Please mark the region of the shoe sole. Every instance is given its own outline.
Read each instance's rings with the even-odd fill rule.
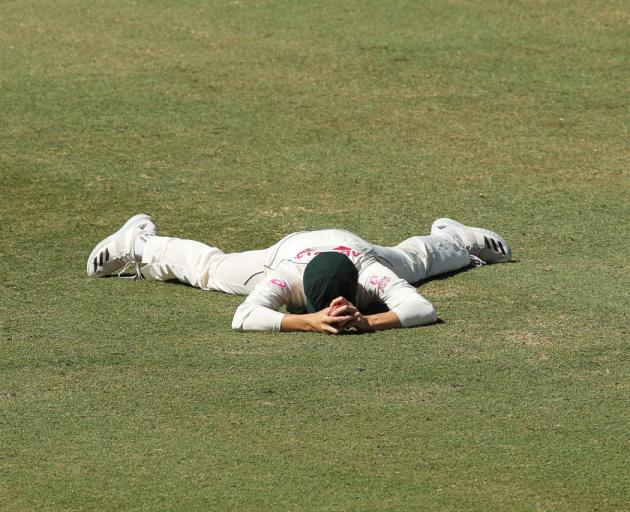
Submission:
[[[101,250],[106,245],[113,239],[115,238],[122,232],[133,225],[143,220],[145,220],[153,223],[152,218],[146,214],[137,214],[127,220],[121,228],[114,233],[98,243],[91,253],[87,261],[86,270],[87,274],[91,277],[103,277],[108,274],[104,274],[100,276],[95,273],[90,271],[95,257]]]

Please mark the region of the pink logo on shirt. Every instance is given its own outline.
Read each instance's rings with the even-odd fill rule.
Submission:
[[[349,258],[357,258],[363,254],[350,248],[345,246],[341,245],[330,250],[343,254]],[[311,248],[308,248],[301,251],[296,255],[295,259],[300,260],[304,258],[310,259],[320,254],[320,251],[315,250]]]
[[[342,246],[341,245],[337,247],[332,250],[341,253],[345,255],[349,258],[352,257],[356,258],[360,256],[362,253],[358,251],[356,251],[348,247]]]
[[[371,275],[368,281],[369,285],[381,292],[385,291],[384,290],[391,281],[390,277],[385,276]]]
[[[273,278],[270,282],[275,285],[283,289],[287,287],[287,283],[286,282],[282,280],[277,278]]]
[[[299,260],[306,257],[315,256],[319,254],[319,252],[314,250],[310,248],[308,248],[301,251],[296,255],[296,259]]]

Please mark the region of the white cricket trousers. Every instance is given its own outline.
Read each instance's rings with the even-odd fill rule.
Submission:
[[[249,295],[270,269],[264,264],[272,260],[278,246],[282,241],[267,249],[226,254],[219,249],[197,241],[158,236],[150,236],[144,250],[140,272],[149,280],[166,281],[175,279],[204,290],[215,290],[236,295]],[[431,277],[461,269],[470,265],[470,256],[461,243],[447,234],[427,236],[414,236],[393,247],[385,247],[371,244],[379,261],[390,268],[401,278],[410,283],[414,284]]]

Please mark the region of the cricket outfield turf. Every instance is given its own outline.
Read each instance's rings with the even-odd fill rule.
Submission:
[[[131,1],[28,0],[0,2],[0,260],[3,271],[0,298],[0,510],[392,510],[630,510],[629,206],[627,48],[628,7],[621,1],[321,1]],[[138,211],[152,214],[164,234],[201,240],[231,252],[267,246],[291,231],[341,226],[383,246],[428,231],[435,218],[446,216],[499,231],[514,247],[514,263],[483,267],[426,283],[418,290],[436,305],[443,322],[429,327],[353,336],[232,332],[229,321],[241,298],[170,284],[86,278],[85,260],[96,243]]]

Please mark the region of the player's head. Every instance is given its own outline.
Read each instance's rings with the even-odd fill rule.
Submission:
[[[355,266],[347,256],[337,252],[323,252],[312,259],[306,266],[303,280],[308,312],[316,312],[328,307],[333,299],[342,296],[351,302],[355,301],[358,284],[358,272]]]

